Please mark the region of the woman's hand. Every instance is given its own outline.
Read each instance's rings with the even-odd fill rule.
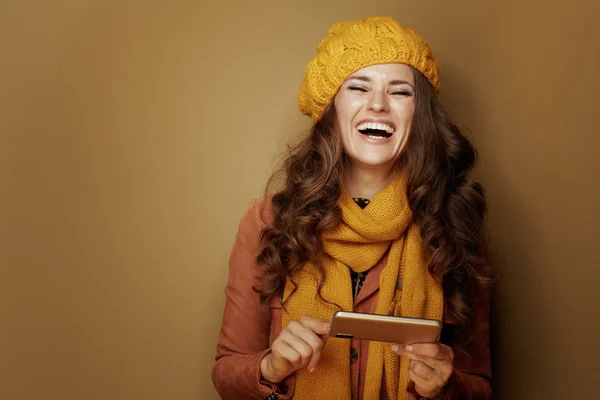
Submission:
[[[435,399],[444,394],[447,383],[453,372],[453,363],[454,355],[452,349],[448,346],[442,344],[426,343],[403,346],[405,345],[396,345],[392,346],[392,351],[400,356],[406,357],[410,359],[409,370],[409,377],[415,384],[415,389],[419,395],[429,399]]]
[[[303,316],[297,321],[292,321],[287,326],[274,341],[271,347],[271,352],[264,357],[261,362],[260,367],[263,378],[274,383],[278,383],[294,372],[306,366],[311,373],[316,367],[321,355],[321,350],[328,334],[330,326],[330,322],[315,319],[307,316]]]

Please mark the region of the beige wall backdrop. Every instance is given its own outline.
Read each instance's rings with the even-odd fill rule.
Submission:
[[[258,194],[286,142],[309,125],[296,109],[296,93],[305,65],[328,26],[337,21],[373,15],[391,15],[420,32],[431,44],[442,62],[442,100],[469,130],[482,155],[478,175],[489,191],[491,231],[503,280],[497,299],[494,334],[499,399],[593,398],[600,360],[598,339],[600,199],[597,153],[600,145],[597,123],[600,40],[597,24],[598,2],[581,0],[557,2],[407,1],[209,1],[3,0],[0,9],[0,398],[10,400],[44,400],[217,399],[209,377],[224,300],[228,256],[240,216]]]

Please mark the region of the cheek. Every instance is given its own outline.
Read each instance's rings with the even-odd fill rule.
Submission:
[[[362,107],[362,103],[360,99],[353,98],[352,96],[341,96],[335,99],[334,104],[336,109],[337,123],[337,129],[342,138],[343,142],[346,144],[349,142],[353,132],[354,126],[354,122],[358,113]]]
[[[346,121],[346,118],[338,113],[337,118],[335,129],[335,133],[341,140],[343,148],[347,151],[349,145],[351,133],[350,127]],[[336,112],[337,114],[337,109]]]
[[[361,96],[353,95],[351,93],[341,92],[336,97],[334,101],[334,105],[338,116],[338,120],[343,123],[350,123],[357,113],[360,111],[364,104],[364,100]]]
[[[415,109],[414,104],[406,104],[401,106],[397,107],[396,112],[396,118],[400,126],[402,126],[405,130],[409,131],[412,124]]]
[[[353,112],[355,113],[359,111],[364,105],[364,99],[360,98],[353,98],[350,103],[349,108]]]

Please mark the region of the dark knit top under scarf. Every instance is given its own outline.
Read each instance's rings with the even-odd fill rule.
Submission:
[[[368,270],[361,273],[357,273],[351,270],[351,275],[353,291],[353,297],[355,300],[357,296],[364,283]],[[370,203],[370,199],[360,198],[353,198],[357,205],[363,209]]]

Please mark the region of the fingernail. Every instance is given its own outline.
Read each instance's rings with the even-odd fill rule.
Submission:
[[[391,349],[393,352],[397,352],[399,348],[400,347],[396,344],[392,345]]]
[[[313,373],[314,372],[316,368],[314,366],[313,368],[309,369],[309,373]]]
[[[406,351],[411,352],[412,352],[413,349],[411,345],[407,345],[405,348]]]

